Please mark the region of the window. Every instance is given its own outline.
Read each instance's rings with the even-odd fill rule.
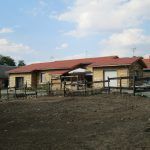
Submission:
[[[41,73],[40,76],[40,82],[42,83],[46,82],[46,80],[45,73]]]

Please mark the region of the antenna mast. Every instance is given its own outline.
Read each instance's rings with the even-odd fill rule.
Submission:
[[[87,59],[88,52],[89,51],[85,50],[85,56]]]
[[[136,48],[133,48],[133,58],[135,55]]]

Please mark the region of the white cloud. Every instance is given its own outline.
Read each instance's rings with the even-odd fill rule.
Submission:
[[[67,43],[62,43],[61,45],[56,47],[57,51],[59,49],[65,49],[69,47],[69,44]]]
[[[0,30],[0,34],[3,33],[10,33],[15,32],[10,28],[1,28]]]
[[[108,38],[101,41],[100,40],[100,45],[102,49],[101,51],[101,55],[113,55],[128,56],[132,56],[133,54],[133,48],[136,48],[135,53],[135,55],[141,55],[143,56],[148,54],[150,50],[150,36],[146,35],[144,35],[144,31],[141,29],[127,29],[120,33],[116,33],[112,35]]]
[[[24,57],[26,55],[30,54],[34,52],[34,50],[33,50],[28,46],[22,44],[18,44],[10,41],[6,39],[2,38],[1,40],[0,38],[0,54],[5,55],[12,56],[16,58]]]
[[[124,29],[137,27],[145,21],[150,19],[150,0],[75,0],[75,2],[72,7],[71,7],[65,12],[57,16],[57,19],[61,21],[66,21],[75,23],[75,29],[69,32],[68,34],[75,36],[84,36],[88,34],[95,33],[113,31],[118,31]]]

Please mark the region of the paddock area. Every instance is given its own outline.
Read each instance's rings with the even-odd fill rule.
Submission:
[[[150,98],[125,95],[111,94],[110,95],[104,94],[86,97],[48,97],[26,100],[19,100],[0,102],[0,149],[3,150],[150,150]]]

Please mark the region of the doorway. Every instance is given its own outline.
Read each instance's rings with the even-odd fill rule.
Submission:
[[[106,81],[108,78],[109,76],[109,78],[113,78],[117,77],[117,71],[115,70],[106,70],[104,73],[105,77],[104,75]],[[110,86],[115,87],[117,87],[117,80],[111,80],[110,82]],[[105,87],[108,87],[108,82],[106,82],[105,85]]]
[[[16,88],[20,88],[24,86],[24,78],[22,77],[16,77]]]

